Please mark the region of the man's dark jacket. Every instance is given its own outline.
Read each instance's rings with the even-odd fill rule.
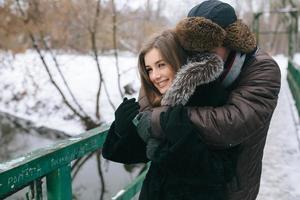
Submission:
[[[198,129],[198,133],[207,145],[219,148],[238,147],[238,152],[236,174],[237,178],[228,183],[226,188],[229,200],[255,200],[259,190],[262,166],[263,152],[271,119],[275,108],[276,107],[281,84],[281,75],[279,67],[275,61],[266,53],[258,49],[253,55],[249,54],[238,78],[233,84],[230,89],[228,98],[224,106],[218,107],[188,107],[188,113],[189,117],[192,122]],[[162,132],[160,125],[159,118],[160,114],[166,109],[162,108],[154,108],[152,115],[152,123],[151,127],[152,131],[158,133]],[[148,107],[149,103],[143,97],[141,107]]]

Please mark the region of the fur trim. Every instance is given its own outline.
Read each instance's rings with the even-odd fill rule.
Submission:
[[[238,20],[224,29],[220,26],[210,20],[203,17],[190,17],[182,20],[177,24],[175,31],[177,35],[180,42],[184,49],[191,51],[203,52],[212,50],[217,47],[224,46],[228,48],[239,52],[248,53],[254,50],[257,45],[255,37],[247,25],[242,22],[242,20]]]
[[[198,54],[188,60],[188,63],[181,68],[176,74],[176,76],[170,88],[165,94],[162,99],[161,104],[164,105],[168,105],[172,106],[176,105],[181,104],[185,105],[196,90],[197,86],[201,85],[206,84],[215,80],[219,77],[223,70],[223,66],[224,64],[221,58],[215,54],[206,53],[202,54]]]
[[[254,34],[250,31],[249,27],[240,20],[237,20],[236,22],[232,24],[225,28],[225,29],[227,33],[226,37],[224,41],[224,46],[229,47],[227,48],[235,50],[239,52],[248,53],[252,51],[256,48],[256,40]]]
[[[202,52],[211,50],[216,47],[222,46],[225,38],[226,33],[224,29],[220,26],[210,20],[203,17],[189,17],[180,21],[177,25],[175,29],[176,34],[181,44],[186,50]]]

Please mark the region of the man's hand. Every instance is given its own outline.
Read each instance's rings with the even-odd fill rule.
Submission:
[[[193,129],[193,126],[188,117],[187,111],[185,107],[184,106],[180,104],[180,105],[169,107],[167,111],[160,114],[160,124],[167,140],[174,144],[175,143],[177,142],[192,129]]]

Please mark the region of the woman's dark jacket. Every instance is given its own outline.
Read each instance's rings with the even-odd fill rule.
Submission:
[[[226,199],[225,188],[226,183],[234,177],[235,155],[235,149],[223,150],[210,149],[207,145],[203,143],[196,129],[192,123],[188,121],[179,125],[174,132],[174,136],[179,139],[171,142],[165,139],[156,151],[154,160],[152,161],[141,191],[139,199],[144,200],[218,200]],[[189,106],[218,106],[223,104],[227,97],[226,91],[220,85],[218,78],[223,69],[223,63],[220,58],[215,55],[209,54],[205,54],[193,59],[179,70],[171,87],[165,95],[162,101],[163,105],[174,106],[172,105],[183,104]],[[125,137],[119,138],[114,132],[114,122],[110,128],[108,135],[103,147],[102,153],[104,158],[117,162],[129,164],[149,161],[146,156],[146,143],[139,137],[133,124],[132,124]],[[142,97],[140,101],[146,101]]]

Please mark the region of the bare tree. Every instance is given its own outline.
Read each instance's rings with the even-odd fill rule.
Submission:
[[[24,23],[27,28],[28,34],[34,48],[38,54],[49,77],[51,82],[53,85],[57,90],[61,96],[65,104],[74,114],[80,118],[85,125],[86,127],[91,128],[97,126],[97,123],[92,120],[92,118],[85,113],[74,96],[67,83],[61,71],[57,61],[53,54],[51,54],[53,59],[56,61],[56,67],[60,73],[59,73],[62,78],[64,81],[65,87],[68,88],[68,91],[71,95],[73,100],[78,107],[79,108],[75,108],[72,104],[67,98],[66,95],[58,84],[56,80],[54,79],[46,60],[41,50],[41,47],[39,42],[36,38],[34,34],[27,25],[32,22],[35,26],[38,26],[38,23],[34,20],[36,19],[40,20],[39,16],[38,5],[38,1],[32,0],[28,3],[33,7],[34,12],[26,14],[22,7],[20,3],[20,0],[16,0],[18,8],[23,17],[23,19]],[[40,40],[43,41],[42,44],[46,44],[43,37],[40,37]],[[39,36],[43,36],[42,32]],[[46,49],[51,50],[47,47],[46,45]]]
[[[60,75],[63,80],[63,82],[67,88],[72,97],[73,101],[79,108],[75,108],[67,98],[63,91],[54,78],[51,72],[48,64],[42,53],[39,43],[31,30],[27,28],[28,33],[33,45],[33,47],[37,52],[46,70],[51,82],[58,91],[62,98],[64,103],[72,110],[74,114],[80,118],[84,122],[86,129],[90,129],[97,126],[97,123],[89,116],[84,112],[82,108],[77,101],[69,87],[67,82],[61,70],[56,58],[46,43],[42,33],[40,33],[40,39],[45,47],[51,54],[53,60],[54,60],[56,68],[58,69]],[[31,21],[38,27],[38,22],[34,21],[34,17],[30,18],[30,14],[26,14],[21,5],[19,0],[15,0],[17,1],[18,8],[20,12],[24,18],[24,23],[27,24]],[[103,176],[102,169],[100,164],[98,164],[98,169],[99,174],[102,184],[102,192],[104,192],[105,184]],[[38,2],[34,0],[30,2],[33,6],[35,15],[39,14]],[[79,161],[83,160],[82,165],[77,166],[74,177],[84,163],[85,163],[86,159],[80,159],[72,166],[74,170]],[[95,153],[91,153],[87,158],[91,157]],[[103,194],[101,193],[100,199],[103,199]],[[100,158],[101,157],[97,158],[98,163],[100,162]],[[97,8],[97,15],[99,12],[99,8]],[[100,66],[98,65],[98,66],[100,70]],[[98,154],[102,152],[100,151]],[[102,79],[99,80],[103,81]],[[100,73],[101,76],[101,70]]]
[[[5,50],[9,50],[13,52],[23,52],[26,48],[26,44],[23,43],[23,41],[24,35],[22,31],[24,27],[23,28],[23,23],[19,16],[13,12],[12,13],[11,7],[13,6],[14,0],[5,0],[7,1],[3,1],[0,7],[0,49]],[[18,38],[18,40],[15,39]]]
[[[97,93],[96,104],[96,115],[97,119],[100,119],[100,106],[99,108],[100,100],[101,87],[102,83],[103,83],[106,94],[110,104],[113,108],[115,111],[115,107],[109,95],[109,93],[105,82],[103,78],[103,74],[101,70],[99,57],[98,54],[98,50],[96,42],[96,38],[98,26],[98,19],[100,14],[101,8],[101,0],[98,0],[96,5],[96,9],[95,16],[93,21],[93,25],[88,27],[88,30],[90,34],[91,39],[92,49],[96,63],[99,75],[99,85]]]
[[[119,65],[118,51],[117,38],[117,12],[115,2],[114,0],[111,0],[112,8],[112,13],[113,33],[113,45],[115,60],[116,67],[117,71],[118,85],[119,92],[122,98],[124,97],[124,95],[122,91],[120,79],[121,77]]]

